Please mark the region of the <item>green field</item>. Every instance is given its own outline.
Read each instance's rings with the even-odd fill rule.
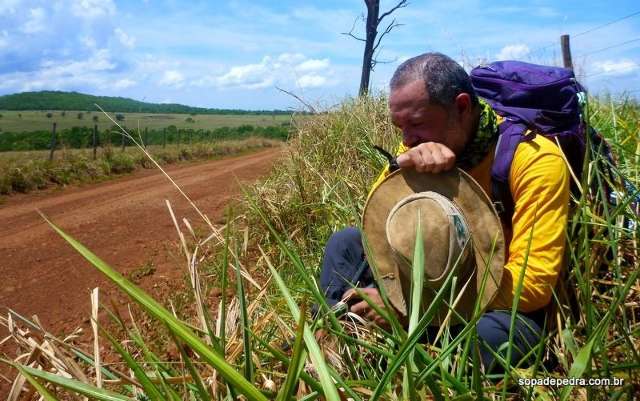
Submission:
[[[212,129],[224,127],[235,127],[243,125],[264,126],[275,126],[290,123],[293,116],[280,114],[249,114],[237,115],[225,114],[221,115],[211,114],[194,115],[186,114],[180,114],[126,113],[116,113],[124,115],[125,119],[119,123],[128,128],[153,129],[161,129],[172,125],[180,129]],[[92,127],[97,123],[99,130],[110,128],[115,124],[103,113],[96,111],[91,112],[83,111],[6,111],[0,110],[0,132],[17,132],[51,130],[53,123],[57,123],[57,129],[69,129],[73,127]],[[115,120],[115,113],[108,113]],[[195,122],[186,122],[189,117]],[[47,113],[51,113],[51,117],[47,117]],[[81,119],[77,118],[81,112]],[[97,116],[97,122],[93,120]],[[297,115],[296,119],[302,117]]]

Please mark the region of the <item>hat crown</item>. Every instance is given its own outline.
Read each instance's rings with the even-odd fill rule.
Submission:
[[[438,288],[452,270],[459,270],[469,258],[471,246],[469,246],[470,233],[463,215],[451,200],[440,194],[432,191],[426,191],[407,196],[396,203],[387,217],[386,228],[387,241],[394,253],[394,257],[405,270],[405,274],[410,277],[415,246],[416,234],[419,215],[425,258],[424,268],[425,278],[425,284],[433,288]]]

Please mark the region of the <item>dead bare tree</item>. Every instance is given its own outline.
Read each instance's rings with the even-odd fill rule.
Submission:
[[[383,63],[386,61],[381,61],[377,59],[380,44],[383,37],[389,33],[395,28],[402,25],[396,22],[395,17],[379,35],[378,29],[384,19],[399,9],[408,6],[408,0],[400,0],[396,5],[380,15],[380,0],[364,0],[367,9],[365,38],[358,37],[353,33],[357,22],[360,17],[364,20],[363,16],[356,18],[350,31],[343,34],[365,43],[359,93],[360,97],[368,92],[371,72],[378,63]]]

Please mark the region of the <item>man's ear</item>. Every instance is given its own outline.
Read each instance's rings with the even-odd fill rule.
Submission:
[[[455,97],[455,104],[458,115],[462,116],[472,111],[472,107],[471,96],[467,93],[461,93]]]

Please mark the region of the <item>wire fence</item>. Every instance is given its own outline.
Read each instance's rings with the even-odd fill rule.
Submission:
[[[624,50],[631,50],[635,48],[633,44],[640,44],[640,37],[613,40],[610,44],[594,49],[583,49],[584,40],[592,35],[624,21],[640,17],[640,10],[633,12],[597,25],[577,33],[570,33],[570,39],[579,39],[573,43],[572,58],[577,65],[574,69],[579,80],[589,84],[597,81],[601,84],[612,84],[612,80],[631,79],[629,83],[622,92],[636,97],[640,92],[640,55],[623,57],[616,63],[611,61],[593,63],[589,58],[617,49]],[[559,38],[555,41],[550,41],[529,51],[525,57],[528,61],[543,64],[562,65],[562,55]],[[637,74],[635,80],[633,73]],[[574,46],[577,41],[578,46]]]

